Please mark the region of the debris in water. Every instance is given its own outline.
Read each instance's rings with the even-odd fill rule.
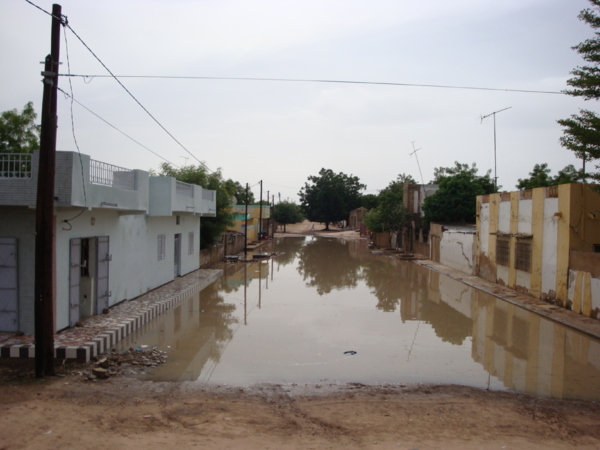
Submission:
[[[346,351],[343,353],[349,355],[353,355],[357,354],[357,352],[352,350],[348,351]]]

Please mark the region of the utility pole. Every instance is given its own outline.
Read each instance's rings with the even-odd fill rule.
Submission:
[[[35,373],[38,378],[55,374],[54,361],[54,312],[55,302],[53,285],[54,281],[54,199],[57,123],[57,89],[60,49],[60,27],[62,23],[61,5],[54,4],[52,11],[51,44],[51,53],[45,58],[43,95],[36,207],[35,275],[34,300],[35,354]]]
[[[262,238],[262,213],[263,209],[262,202],[263,186],[263,182],[261,179],[260,184],[260,195],[259,208],[260,206],[259,215],[259,240],[263,239]]]
[[[272,231],[272,212],[271,207],[269,210],[269,217],[268,221],[267,230],[268,235],[272,237],[273,232]],[[269,201],[270,197],[270,192],[268,189],[267,193],[266,200],[269,207],[270,207],[270,203]]]
[[[498,113],[512,108],[513,107],[509,107],[502,109],[489,114],[485,116],[481,116],[481,124],[486,117],[494,116],[493,117],[494,140],[494,186],[496,193],[497,191],[497,179],[498,179],[497,175],[496,142],[496,114]]]
[[[244,237],[245,235],[244,256],[245,261],[247,258],[247,248],[248,242],[247,238],[248,218],[248,188],[249,190],[248,183],[246,185],[246,189],[245,210],[245,230]]]
[[[274,218],[275,206],[274,197],[275,197],[273,193],[272,198],[272,205],[271,216],[273,220],[273,228],[272,232],[273,236],[275,234],[277,225]]]

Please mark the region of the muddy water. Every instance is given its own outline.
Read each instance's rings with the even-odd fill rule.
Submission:
[[[362,242],[310,237],[277,239],[270,250],[283,253],[269,261],[224,266],[225,276],[119,344],[119,349],[157,347],[168,352],[168,362],[161,366],[147,369],[143,379],[161,381],[193,380],[234,385],[244,385],[262,382],[285,383],[450,383],[500,390],[506,389],[552,397],[600,399],[600,342],[594,340],[418,265],[371,254]]]

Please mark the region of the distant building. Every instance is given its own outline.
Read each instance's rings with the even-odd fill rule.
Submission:
[[[266,232],[268,235],[272,235],[271,224],[270,206],[264,205],[248,205],[247,210],[248,212],[246,217],[246,205],[235,205],[231,207],[235,217],[235,224],[227,229],[229,230],[244,233],[246,226],[248,227],[247,234],[248,243],[249,242],[258,240],[258,235],[260,231]],[[262,227],[260,223],[261,212],[262,208]]]
[[[55,248],[54,263],[56,303],[54,309],[56,330],[74,326],[79,321],[125,300],[132,299],[172,280],[199,268],[200,218],[216,216],[216,191],[180,182],[171,177],[150,177],[146,171],[125,169],[90,159],[88,155],[61,151],[56,154],[55,205]],[[34,329],[34,291],[36,199],[39,152],[30,155],[0,154],[0,318],[0,331],[33,333]]]
[[[363,225],[363,219],[365,215],[368,211],[368,209],[364,207],[360,207],[349,212],[349,226],[354,230],[361,229],[361,225]]]

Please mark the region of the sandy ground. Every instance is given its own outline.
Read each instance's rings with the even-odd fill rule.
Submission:
[[[414,449],[442,448],[447,449],[523,449],[600,448],[600,405],[594,402],[536,399],[526,395],[495,392],[457,386],[349,385],[258,385],[240,388],[188,383],[162,383],[144,382],[122,375],[114,375],[107,379],[90,380],[84,373],[90,367],[78,364],[57,365],[60,376],[37,380],[33,376],[33,360],[0,359],[0,449],[99,448],[132,448],[285,449],[375,448]],[[357,232],[331,231],[346,238],[359,237]],[[311,223],[298,225],[296,232],[305,233],[311,229]],[[322,226],[316,225],[316,234],[321,234]],[[289,226],[286,235],[293,235]]]
[[[283,226],[280,226],[278,230],[275,234],[275,237],[282,237],[298,235],[310,235],[312,227],[314,226],[315,234],[317,236],[336,237],[348,239],[359,239],[360,237],[359,232],[352,230],[343,230],[331,224],[329,225],[330,231],[325,231],[325,225],[323,224],[306,221],[296,224],[291,224],[286,226],[286,233],[283,232]]]
[[[375,448],[413,449],[444,448],[454,449],[503,448],[559,449],[564,448],[600,448],[600,405],[590,402],[539,400],[528,396],[486,391],[456,386],[367,386],[355,384],[336,386],[263,385],[241,388],[211,386],[186,383],[151,383],[120,376],[104,380],[91,381],[80,375],[81,366],[66,366],[64,377],[52,377],[41,381],[33,379],[21,360],[17,367],[7,365],[4,360],[0,365],[1,388],[0,395],[0,449],[99,448],[133,448],[286,449]]]

